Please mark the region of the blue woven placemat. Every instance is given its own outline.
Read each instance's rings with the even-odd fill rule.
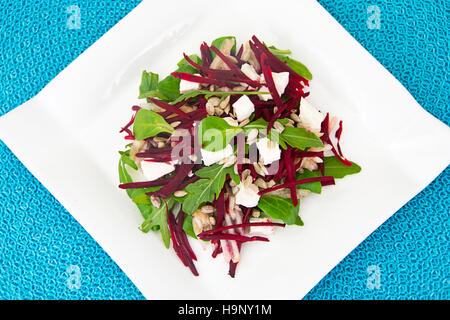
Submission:
[[[142,295],[113,261],[41,184],[35,179],[1,141],[0,144],[0,299],[143,299]],[[336,267],[307,295],[305,299],[446,299],[450,298],[449,223],[449,199],[450,171],[448,167],[435,181],[394,215]],[[54,77],[90,45],[137,5],[140,1],[107,1],[103,0],[55,1],[36,0],[31,3],[26,1],[3,0],[0,5],[0,115],[16,107],[36,94]],[[406,87],[423,107],[448,125],[450,118],[448,95],[449,89],[448,19],[449,7],[447,0],[379,0],[375,1],[355,0],[319,0],[321,4]]]

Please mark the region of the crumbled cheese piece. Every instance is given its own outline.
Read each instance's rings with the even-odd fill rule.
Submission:
[[[184,93],[195,90],[199,90],[200,88],[200,83],[199,83],[183,80],[180,81],[180,85],[179,87],[180,93]],[[196,74],[194,75],[198,75],[200,74]]]
[[[289,82],[289,72],[282,72],[278,73],[272,72],[272,77],[277,91],[280,96],[283,94]],[[260,98],[265,101],[272,99],[272,95],[259,95]],[[268,92],[268,88],[265,86],[260,87],[260,91]],[[265,83],[264,75],[261,75],[261,83]]]
[[[302,98],[300,106],[300,112],[299,117],[304,127],[309,129],[311,130],[315,130],[320,131],[321,127],[321,124],[324,119],[325,116],[318,110],[313,106],[306,100]]]
[[[202,158],[205,166],[209,166],[222,160],[223,159],[233,155],[234,151],[231,145],[227,145],[226,148],[223,149],[215,152],[202,149],[200,150],[201,152]]]
[[[281,151],[278,143],[271,140],[266,137],[260,139],[259,140],[256,144],[259,152],[262,158],[264,165],[268,165],[274,162],[275,161],[280,160],[281,156]]]
[[[250,116],[254,111],[255,110],[253,102],[250,100],[248,96],[244,95],[243,94],[233,105],[234,111],[237,117],[237,121],[242,121],[250,117]]]
[[[248,184],[241,182],[238,186],[239,190],[235,197],[237,206],[238,205],[243,205],[243,206],[248,208],[255,207],[257,206],[261,195],[257,195],[259,190],[257,186],[253,184]]]
[[[143,174],[146,178],[149,181],[153,181],[175,170],[175,165],[169,162],[160,162],[142,161],[141,163],[141,167]]]
[[[249,233],[253,234],[268,235],[272,234],[274,231],[274,226],[250,226],[249,231]],[[271,222],[271,220],[267,218],[250,218],[249,221],[250,223],[263,222]]]
[[[254,81],[259,81],[260,77],[253,66],[247,63],[246,63],[241,66],[241,71],[249,78]]]

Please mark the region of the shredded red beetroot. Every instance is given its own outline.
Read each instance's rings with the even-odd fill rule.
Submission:
[[[274,191],[285,188],[290,188],[290,187],[312,182],[321,182],[323,186],[323,184],[329,185],[333,184],[334,186],[334,177],[330,176],[324,176],[320,177],[315,177],[292,181],[276,186],[259,191],[258,194],[261,195]]]
[[[166,110],[179,115],[180,116],[186,119],[190,119],[190,116],[186,113],[181,110],[177,107],[164,102],[153,98],[148,98],[149,101],[152,102],[159,107],[160,107]]]
[[[329,126],[328,128],[329,122],[329,113],[327,113],[327,114],[323,121],[322,120],[321,128],[321,132],[323,132],[323,136],[321,138],[324,144],[326,143],[330,145],[332,147],[332,151],[341,163],[342,163],[347,166],[352,166],[352,163],[339,154],[335,147],[334,146],[329,136]],[[339,139],[342,131],[342,127],[340,127],[341,131],[339,134]]]
[[[197,261],[197,258],[190,245],[187,237],[186,234],[183,229],[183,223],[185,218],[185,214],[184,211],[180,210],[180,212],[178,216],[177,227],[176,229],[178,237],[183,247],[185,247],[191,259]]]
[[[290,76],[299,81],[302,81],[307,87],[309,84],[308,80],[304,78],[291,69],[287,64],[283,62],[279,59],[267,49],[263,43],[259,41],[259,39],[255,36],[253,36],[252,39],[255,42],[249,44],[257,57],[262,55],[262,53],[266,54],[270,61],[271,65],[276,68],[275,72],[281,72],[285,71],[290,73]]]
[[[121,184],[120,183],[119,188],[124,189],[130,189],[143,188],[147,188],[151,187],[164,185],[168,183],[171,179],[172,178],[162,178],[154,181],[136,182]]]
[[[150,193],[156,196],[160,196],[165,199],[167,198],[177,190],[178,190],[179,186],[185,179],[194,166],[194,164],[183,164],[179,165],[175,173],[175,174],[165,186],[159,190],[152,193]]]
[[[284,152],[284,161],[286,166],[287,176],[287,181],[290,182],[295,181],[295,170],[293,160],[294,162],[295,156],[293,157],[291,156],[291,152],[292,148],[288,147]],[[296,187],[291,185],[290,189],[291,199],[295,208],[298,204],[298,201],[296,191]]]
[[[188,267],[195,276],[198,276],[199,274],[194,265],[191,255],[186,247],[184,242],[180,238],[180,234],[176,232],[178,230],[176,221],[174,216],[172,212],[169,212],[167,204],[164,199],[166,209],[167,219],[172,241],[173,248],[177,255],[183,263],[184,265]],[[184,231],[181,229],[182,233]]]
[[[340,140],[343,129],[343,122],[342,119],[339,123],[339,127],[336,132],[335,135],[335,136],[337,140],[337,149],[341,157],[343,157],[343,156],[340,145]]]
[[[200,47],[202,61],[202,65],[205,67],[209,67],[212,61],[212,58],[209,47],[205,42],[203,42]]]
[[[244,223],[226,226],[221,227],[209,230],[204,231],[200,234],[208,235],[206,234],[214,234],[218,233],[222,231],[233,229],[243,228],[255,226],[275,226],[284,227],[287,225],[283,223],[263,222],[247,222],[249,223]]]
[[[284,110],[286,107],[283,103],[279,95],[274,82],[272,75],[272,73],[266,54],[262,53],[261,55],[260,62],[261,66],[267,86],[272,97],[275,103],[278,108]],[[267,133],[269,132],[273,124],[275,119],[270,119],[269,125],[268,125],[267,129]]]
[[[217,82],[216,80],[207,78],[200,76],[187,73],[179,72],[172,72],[171,75],[179,79],[192,82],[206,84],[216,84]]]
[[[201,71],[202,75],[215,80],[215,84],[222,86],[228,83],[238,82],[237,83],[243,82],[253,87],[257,88],[261,87],[261,84],[255,81],[249,80],[245,75],[245,77],[239,74],[234,70],[223,70],[213,69],[207,68],[196,63],[185,54],[184,53],[184,57],[188,63],[192,65],[195,68]]]
[[[201,233],[197,236],[202,240],[233,240],[238,242],[242,242],[260,241],[269,242],[269,239],[264,237],[256,236],[249,237],[241,235],[228,233],[219,233],[211,234],[205,233]]]

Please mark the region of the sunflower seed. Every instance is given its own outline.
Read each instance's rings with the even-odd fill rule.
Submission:
[[[206,205],[202,207],[201,210],[204,213],[209,214],[214,212],[214,207],[210,205]]]
[[[222,108],[216,107],[214,109],[215,114],[219,116],[223,114],[224,112],[224,110],[220,109]]]
[[[209,223],[210,221],[211,225],[215,225],[216,223],[216,221],[214,217],[209,217]]]
[[[230,96],[227,96],[226,98],[222,100],[219,104],[219,107],[222,109],[224,109],[229,106],[230,98]]]
[[[166,143],[165,145],[165,142],[158,142],[157,146],[158,148],[162,148],[165,147]]]
[[[160,208],[161,204],[161,201],[159,197],[152,195],[150,198],[151,202],[153,205],[154,206],[158,208]]]
[[[253,165],[253,166],[255,170],[258,175],[265,176],[265,174],[258,163],[254,162]]]
[[[175,191],[174,194],[175,197],[182,197],[188,194],[187,193],[187,192],[183,190],[177,190],[179,191]]]
[[[258,218],[260,215],[260,211],[256,209],[253,209],[252,212],[252,217]]]
[[[251,172],[251,170],[249,169],[247,169],[243,171],[241,175],[242,180],[244,180],[248,177]]]
[[[232,166],[236,161],[236,159],[237,159],[235,155],[233,155],[231,156],[224,159],[226,159],[223,166],[225,168]]]
[[[250,122],[250,121],[248,118],[239,123],[239,127],[243,127],[244,126]]]
[[[267,188],[267,184],[262,178],[258,178],[255,182],[255,184],[259,187],[263,189],[266,189]]]
[[[174,121],[176,122],[172,122],[171,125],[174,129],[175,128],[182,123],[180,122],[182,121]]]
[[[210,114],[211,116],[214,115],[215,110],[213,105],[207,103],[206,106],[206,110],[209,116]]]
[[[274,124],[274,128],[280,133],[282,133],[283,132],[285,128],[280,122],[276,121]]]
[[[297,114],[295,113],[291,113],[290,117],[292,117],[290,118],[296,122],[301,122],[301,120]]]
[[[269,188],[273,187],[276,183],[272,178],[268,183],[267,181],[267,187]]]

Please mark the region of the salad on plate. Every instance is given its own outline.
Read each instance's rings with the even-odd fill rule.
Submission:
[[[121,129],[128,143],[124,151],[120,151],[119,170],[120,188],[124,189],[140,211],[144,220],[140,228],[144,232],[160,232],[164,245],[169,248],[170,244],[181,261],[195,276],[199,275],[194,263],[197,259],[187,237],[210,243],[213,259],[221,254],[229,265],[229,276],[234,277],[244,244],[253,241],[267,241],[276,228],[303,226],[299,213],[301,201],[311,193],[320,194],[323,186],[335,185],[335,179],[360,172],[361,167],[344,157],[340,144],[343,122],[336,117],[320,111],[308,102],[308,88],[313,76],[304,64],[290,57],[291,52],[267,45],[256,37],[238,46],[234,36],[224,36],[200,45],[200,54],[185,55],[174,72],[160,81],[158,74],[143,70],[138,96],[145,101],[132,107],[132,117]]]

